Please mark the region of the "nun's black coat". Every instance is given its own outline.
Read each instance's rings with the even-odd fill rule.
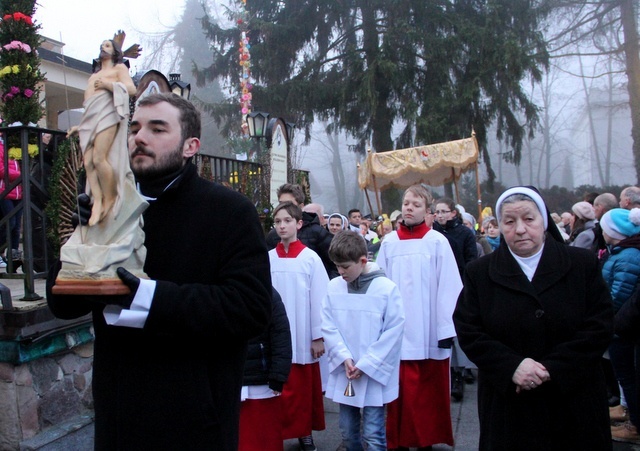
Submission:
[[[478,404],[481,434],[479,448],[483,450],[611,450],[611,441],[606,390],[600,360],[612,337],[612,310],[609,292],[598,268],[595,254],[559,243],[547,236],[539,264],[531,282],[526,277],[506,245],[502,245],[493,253],[470,263],[465,270],[464,286],[453,316],[461,347],[478,368]],[[540,362],[549,371],[551,380],[534,389],[517,393],[512,377],[519,364],[528,357]]]

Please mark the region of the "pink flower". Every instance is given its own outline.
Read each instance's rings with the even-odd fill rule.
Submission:
[[[28,98],[31,98],[34,93],[34,91],[30,89],[25,89],[24,92],[24,96]]]
[[[3,46],[4,50],[21,50],[27,53],[31,53],[31,47],[27,44],[24,43],[20,41],[15,40],[10,42],[10,43]]]
[[[20,89],[17,87],[16,86],[12,86],[9,92],[14,96],[20,93]]]

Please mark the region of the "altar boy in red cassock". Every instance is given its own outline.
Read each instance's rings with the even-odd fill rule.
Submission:
[[[322,301],[325,296],[329,279],[321,259],[316,253],[302,244],[297,238],[297,232],[302,225],[302,210],[291,202],[285,202],[278,205],[274,211],[274,220],[275,228],[281,240],[275,248],[269,252],[271,269],[272,283],[281,296],[285,306],[290,324],[293,354],[291,371],[282,393],[282,401],[284,413],[283,439],[298,438],[302,451],[312,451],[316,449],[312,437],[312,430],[323,430],[325,426],[321,379],[318,359],[325,353],[321,330],[321,319]]]
[[[453,446],[453,438],[450,409],[450,376],[449,363],[452,339],[455,335],[452,316],[462,285],[455,258],[446,237],[429,227],[424,221],[433,198],[421,184],[408,187],[403,197],[402,218],[397,230],[387,235],[382,243],[376,262],[399,288],[403,299],[405,312],[405,327],[401,353],[399,398],[388,405],[387,430],[388,449],[416,448],[428,448],[440,442]]]

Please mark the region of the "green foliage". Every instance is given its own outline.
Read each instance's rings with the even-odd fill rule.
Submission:
[[[36,9],[36,2],[33,0],[0,0],[0,13],[3,16],[7,14],[11,14],[17,11],[21,12],[27,15],[32,17],[35,13]]]
[[[514,161],[518,162],[524,136],[532,133],[537,123],[537,108],[520,86],[523,81],[538,81],[549,60],[538,22],[546,12],[535,2],[524,0],[467,0],[452,2],[403,0],[393,1],[374,0],[363,3],[353,0],[296,1],[254,0],[247,3],[252,64],[254,110],[268,110],[273,116],[286,117],[304,130],[306,139],[310,139],[310,125],[316,120],[324,120],[358,140],[357,148],[363,150],[371,146],[377,151],[393,150],[394,146],[406,147],[468,137],[475,130],[491,180],[493,176],[486,147],[487,129],[494,122],[499,136],[507,140],[514,149]],[[239,29],[225,29],[206,15],[202,22],[213,52],[212,65],[196,70],[199,84],[221,77],[230,82],[232,94],[228,104],[234,104],[239,93],[233,91],[239,72],[237,61]],[[392,142],[392,126],[397,123],[406,127],[396,142]],[[229,18],[235,22],[237,13],[229,10]]]
[[[59,255],[59,250],[61,246],[59,233],[58,232],[60,224],[60,217],[59,213],[62,205],[62,187],[60,180],[63,170],[64,165],[67,159],[70,149],[69,141],[65,140],[58,145],[56,157],[53,164],[50,179],[49,188],[50,198],[45,209],[45,213],[48,219],[49,228],[47,231],[47,236],[53,247],[56,257]]]
[[[235,155],[239,155],[244,154],[249,155],[254,145],[253,141],[249,139],[242,137],[237,137],[233,136],[227,139],[226,147],[230,149],[231,153]]]
[[[8,124],[20,122],[26,125],[30,123],[37,123],[43,115],[44,111],[39,101],[40,83],[44,81],[44,77],[40,70],[40,60],[37,54],[37,49],[42,41],[38,33],[40,26],[32,21],[32,17],[35,11],[35,0],[24,1],[3,1],[0,5],[2,16],[0,23],[0,44],[2,48],[0,52],[0,97],[2,101],[2,120]]]
[[[267,234],[272,228],[274,224],[274,220],[273,215],[274,207],[269,201],[264,201],[257,207],[257,211],[262,224],[264,233]]]

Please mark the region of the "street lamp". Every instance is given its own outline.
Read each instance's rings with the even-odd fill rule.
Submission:
[[[177,73],[170,73],[169,76],[169,80],[171,92],[184,98],[188,100],[190,95],[190,84],[185,82],[180,79],[181,74]]]
[[[288,144],[291,144],[293,140],[293,135],[295,128],[295,124],[291,122],[285,122],[285,124],[287,135],[287,140]]]
[[[258,139],[266,137],[266,127],[269,117],[269,113],[261,112],[252,112],[247,115],[246,119],[250,137]]]

